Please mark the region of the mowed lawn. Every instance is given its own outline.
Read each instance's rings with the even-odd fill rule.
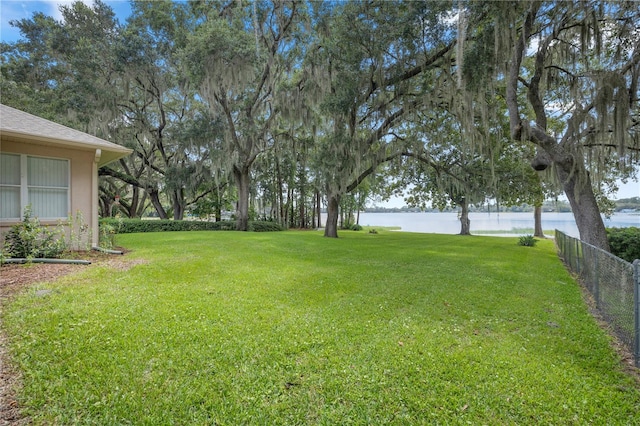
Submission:
[[[102,266],[86,269],[53,283],[37,284],[4,308],[2,320],[11,340],[10,352],[24,375],[20,401],[35,424],[160,425],[273,425],[558,424],[640,425],[640,390],[636,381],[624,373],[608,339],[589,314],[578,287],[559,261],[552,241],[541,241],[535,248],[518,246],[516,238],[476,237],[388,232],[342,232],[340,240],[327,239],[317,232],[286,231],[277,233],[185,232],[120,235],[117,243],[131,250],[126,257],[148,261],[123,272]],[[45,296],[38,289],[53,289]]]

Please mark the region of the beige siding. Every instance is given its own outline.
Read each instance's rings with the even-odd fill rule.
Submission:
[[[84,234],[86,238],[91,233],[91,243],[97,246],[98,230],[98,224],[94,223],[95,219],[93,202],[97,189],[94,185],[96,182],[93,176],[96,153],[95,150],[76,150],[58,147],[45,144],[33,144],[15,141],[4,137],[0,143],[0,151],[8,153],[22,154],[52,158],[67,159],[70,163],[70,201],[69,216],[74,218],[78,216],[82,216],[82,221],[92,232]],[[4,235],[16,221],[0,221],[0,234]],[[58,221],[42,221],[42,225],[57,226]],[[80,230],[75,228],[74,235],[80,235]],[[83,241],[85,246],[87,241]]]

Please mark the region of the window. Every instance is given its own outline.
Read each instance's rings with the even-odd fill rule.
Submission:
[[[67,217],[69,209],[69,160],[30,156],[22,154],[16,154],[0,153],[0,219],[18,219],[22,217],[22,213],[27,205],[31,205],[33,215],[41,219],[59,219]]]

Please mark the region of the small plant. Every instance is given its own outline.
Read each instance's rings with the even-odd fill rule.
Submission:
[[[521,246],[534,247],[536,244],[538,240],[533,237],[535,236],[531,235],[524,235],[519,238],[519,240],[518,244]]]
[[[69,250],[88,250],[90,249],[92,233],[88,224],[84,221],[84,217],[81,211],[79,209],[74,217],[70,214],[67,219],[67,223],[60,223],[60,227],[66,225],[69,229],[67,237],[67,245]]]
[[[374,228],[373,228],[369,230],[369,233],[372,234],[378,234],[377,230]]]
[[[118,213],[115,218],[104,219],[99,221],[99,240],[98,245],[103,248],[109,249],[113,249],[115,246],[115,236],[122,232],[123,224],[123,218]]]
[[[362,226],[356,223],[357,224],[353,224],[350,229],[354,231],[361,231],[363,229]]]
[[[110,223],[102,222],[99,225],[99,246],[107,249],[111,249],[115,246],[115,241],[116,227]]]
[[[11,227],[5,239],[4,251],[7,257],[22,258],[30,259],[37,258],[47,258],[58,257],[63,253],[66,248],[63,232],[58,228],[55,232],[50,229],[40,224],[38,218],[32,216],[31,207],[27,206],[24,211],[22,222]]]

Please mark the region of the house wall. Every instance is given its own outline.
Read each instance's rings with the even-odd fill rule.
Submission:
[[[92,176],[97,169],[95,164],[96,156],[95,150],[76,150],[44,144],[34,144],[13,140],[3,137],[0,143],[0,152],[32,155],[55,158],[68,159],[70,163],[70,208],[69,215],[71,226],[65,226],[67,241],[75,245],[74,249],[90,249],[92,245],[97,245],[98,237],[98,230],[97,215],[94,211],[93,201],[97,196],[97,177]],[[4,235],[16,221],[0,220],[0,242],[4,243]],[[48,226],[55,227],[59,225],[59,220],[49,221],[42,220],[40,224]]]

